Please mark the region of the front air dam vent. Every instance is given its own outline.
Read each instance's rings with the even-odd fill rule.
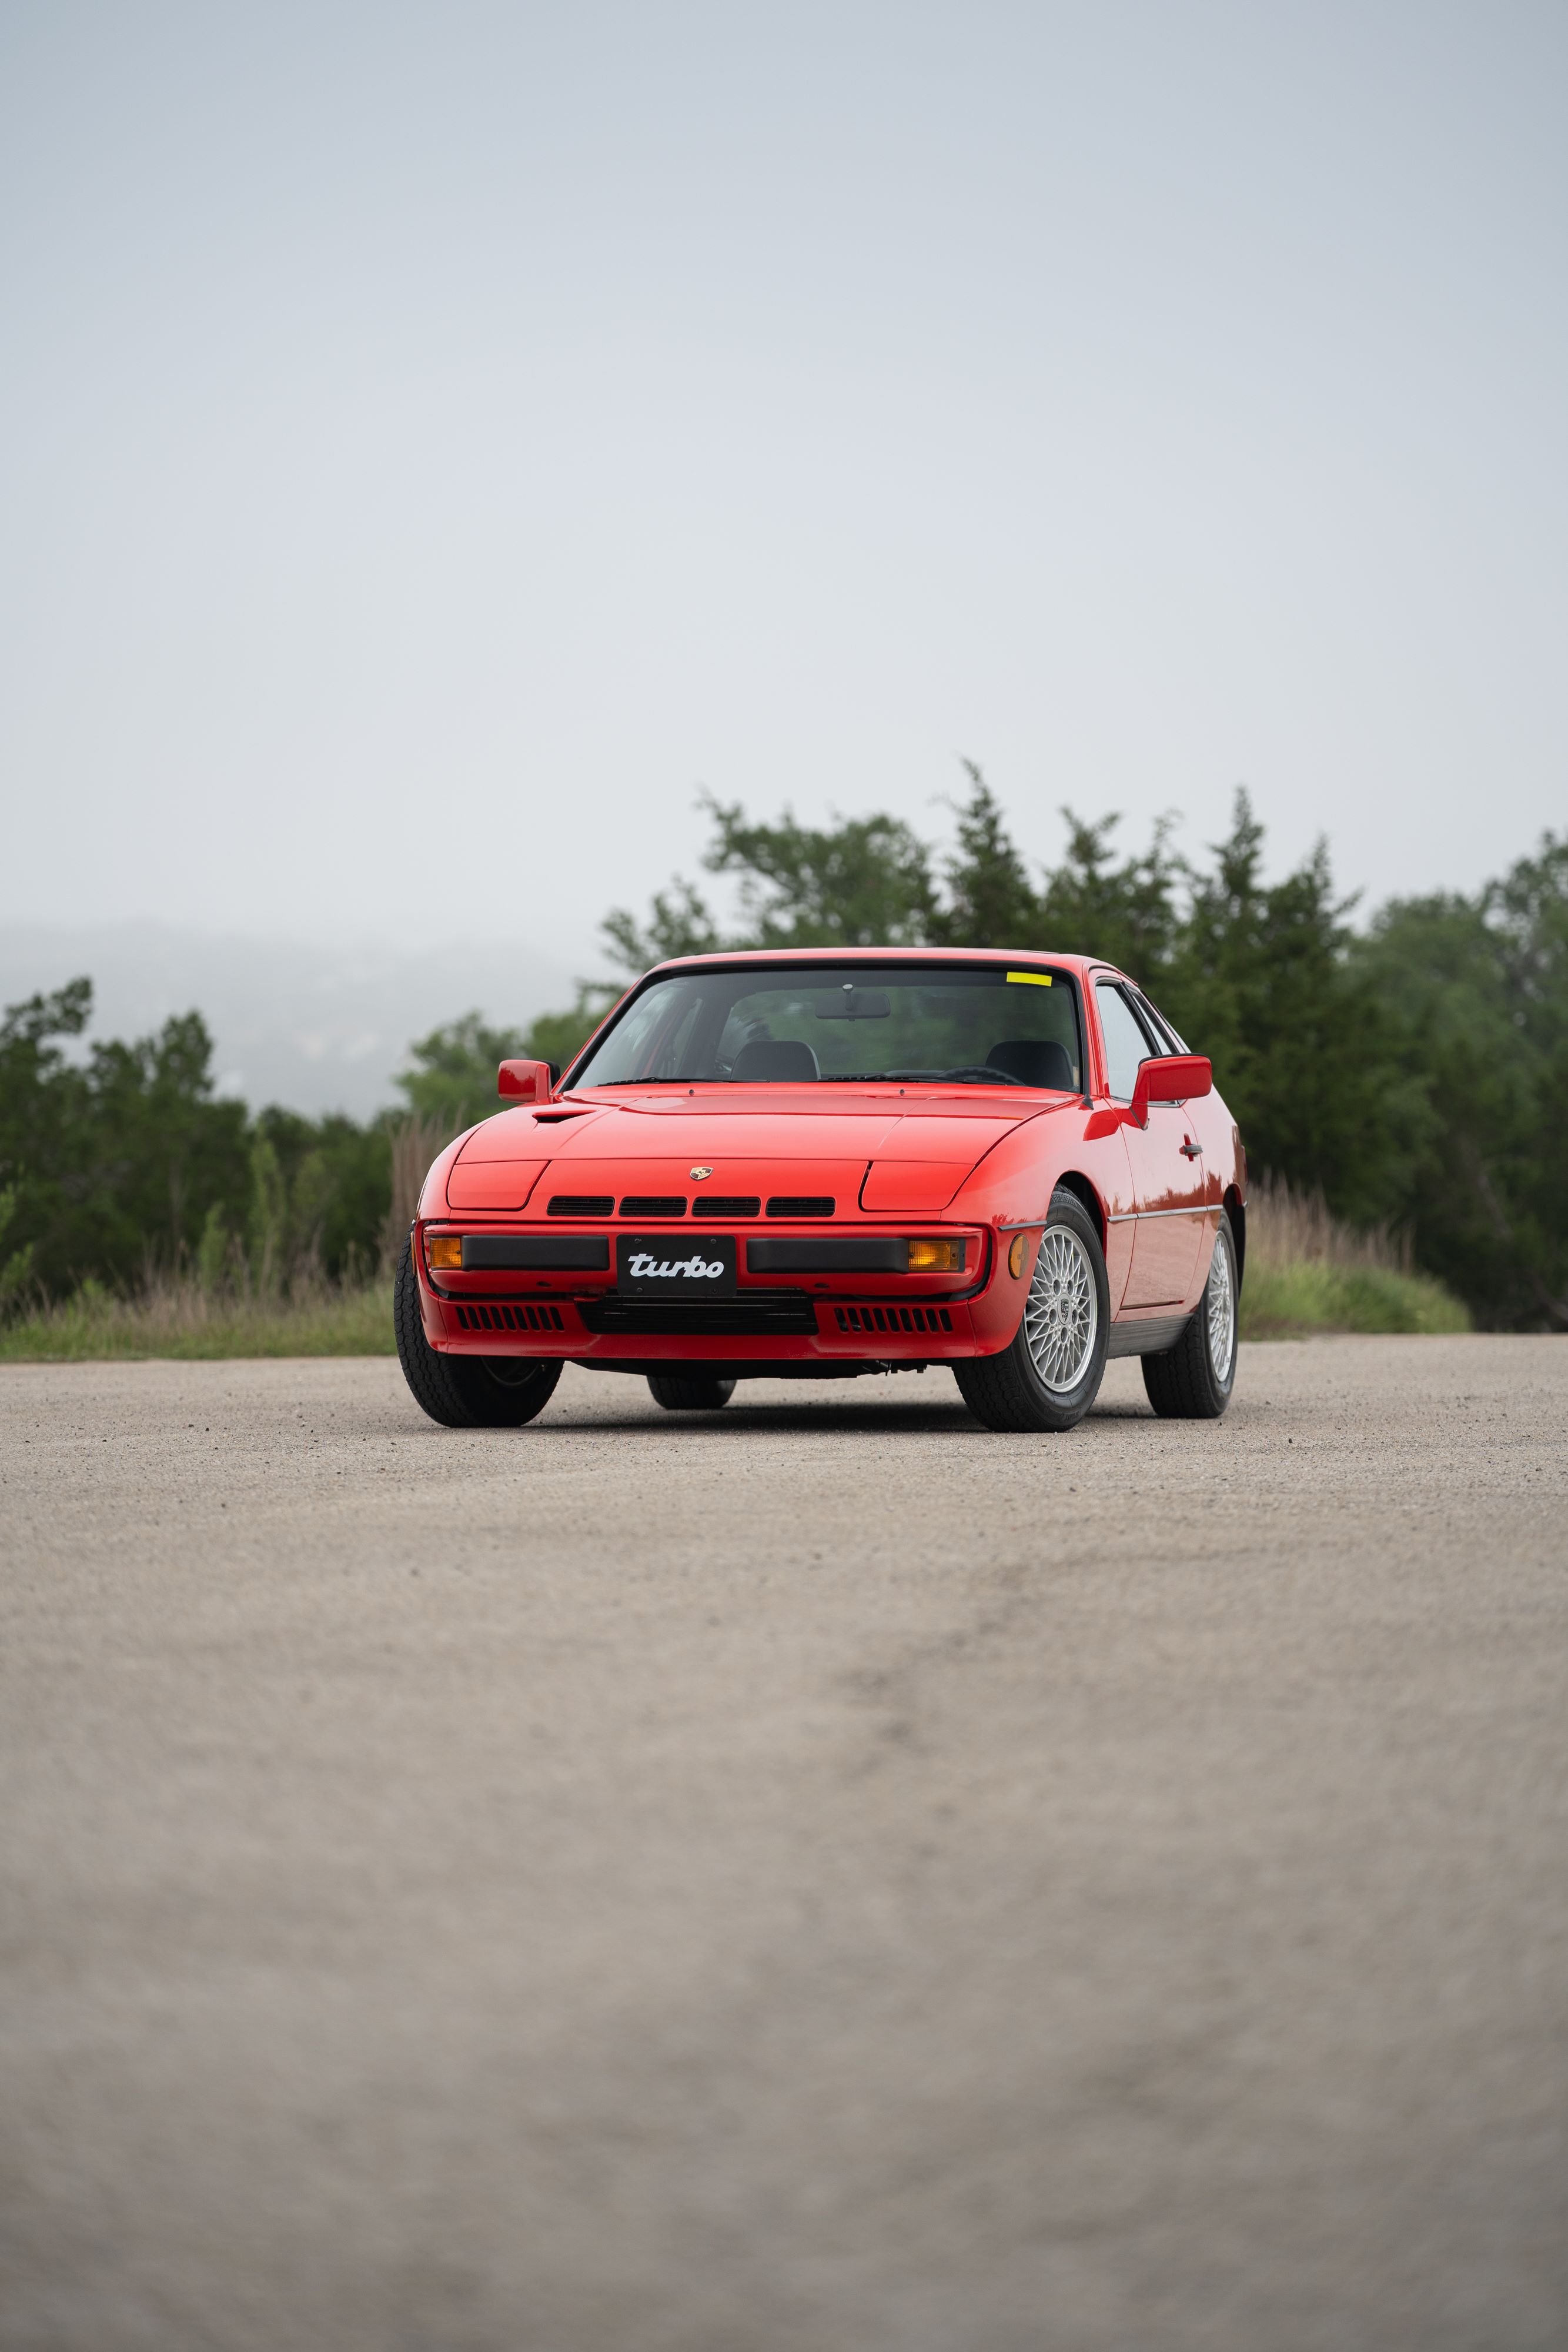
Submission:
[[[767,1201],[767,1215],[770,1218],[791,1219],[811,1219],[832,1218],[836,1204],[833,1198],[823,1196],[775,1196]]]
[[[523,1304],[511,1306],[498,1305],[460,1305],[455,1308],[460,1327],[465,1330],[501,1330],[564,1331],[564,1322],[559,1308],[547,1305],[537,1306]]]
[[[551,1216],[587,1218],[600,1218],[611,1216],[613,1209],[613,1199],[610,1196],[587,1196],[559,1195],[551,1197],[547,1213]]]
[[[890,1306],[886,1307],[865,1306],[836,1308],[837,1326],[841,1331],[876,1332],[953,1332],[952,1317],[946,1308]]]
[[[693,1219],[709,1222],[718,1219],[753,1219],[760,1214],[761,1202],[758,1196],[697,1196],[692,1201],[691,1214]]]
[[[686,1209],[685,1196],[629,1196],[622,1200],[620,1213],[622,1218],[638,1220],[679,1218],[685,1215]]]

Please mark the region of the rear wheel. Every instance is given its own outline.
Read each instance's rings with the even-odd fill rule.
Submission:
[[[1237,1366],[1239,1282],[1235,1246],[1228,1214],[1222,1210],[1204,1297],[1174,1349],[1142,1357],[1145,1391],[1156,1414],[1173,1418],[1218,1418],[1225,1410],[1232,1391]]]
[[[994,1431],[1063,1433],[1081,1420],[1092,1405],[1103,1380],[1110,1328],[1108,1285],[1097,1225],[1074,1193],[1058,1189],[1051,1202],[1019,1328],[1011,1345],[998,1355],[955,1363],[955,1376],[969,1410]]]
[[[444,1355],[431,1348],[423,1328],[411,1235],[404,1247],[394,1284],[394,1327],[400,1361],[413,1399],[431,1418],[447,1427],[518,1427],[534,1418],[549,1400],[561,1376],[559,1360],[512,1357],[491,1359]]]
[[[649,1389],[655,1402],[667,1411],[711,1411],[722,1408],[733,1394],[736,1384],[735,1380],[704,1376],[651,1375],[647,1376]]]

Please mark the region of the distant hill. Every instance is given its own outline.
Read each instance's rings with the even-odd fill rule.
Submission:
[[[172,1013],[199,1009],[214,1033],[221,1089],[256,1107],[274,1102],[309,1115],[341,1109],[361,1118],[398,1098],[392,1082],[410,1040],[476,1006],[497,1024],[524,1024],[539,1011],[571,1001],[571,975],[553,959],[519,943],[454,944],[408,950],[373,941],[329,944],[268,937],[220,935],[150,921],[72,929],[9,925],[0,930],[0,1003],[9,1004],[85,972],[95,983],[94,1036],[138,1036],[155,1029]]]

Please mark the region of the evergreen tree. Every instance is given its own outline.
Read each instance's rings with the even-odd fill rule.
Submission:
[[[833,948],[916,945],[927,939],[937,907],[928,847],[903,821],[883,814],[841,821],[827,829],[802,826],[787,808],[777,824],[748,822],[739,803],[727,807],[710,798],[706,803],[716,835],[702,861],[709,872],[737,876],[743,927],[728,946]]]
[[[1263,833],[1245,792],[1238,792],[1230,836],[1213,849],[1214,870],[1191,877],[1188,909],[1173,945],[1161,1004],[1186,1036],[1214,1061],[1217,1081],[1239,1121],[1253,1168],[1284,1173],[1294,1184],[1322,1191],[1335,1213],[1369,1222],[1390,1209],[1397,1151],[1391,1107],[1392,1047],[1376,1004],[1369,1001],[1350,963],[1349,900],[1336,898],[1324,843],[1296,871],[1272,886],[1262,879]]]
[[[1382,911],[1355,953],[1361,981],[1392,1039],[1397,1067],[1404,1153],[1398,1205],[1413,1234],[1417,1259],[1459,1292],[1483,1324],[1568,1328],[1568,1175],[1560,1139],[1568,1130],[1568,844],[1547,835],[1537,852],[1471,898],[1451,894],[1393,903]]]
[[[967,801],[957,810],[957,848],[945,862],[946,900],[929,922],[928,935],[933,943],[964,947],[1036,949],[1042,943],[1042,908],[1023,859],[1007,829],[1004,816],[977,764],[967,759],[963,763],[971,783]]]
[[[1155,823],[1148,850],[1115,862],[1110,837],[1121,821],[1116,814],[1089,824],[1066,807],[1061,812],[1069,829],[1067,854],[1061,866],[1047,871],[1039,908],[1043,944],[1059,951],[1103,957],[1157,996],[1161,977],[1170,961],[1179,925],[1177,893],[1186,870],[1168,847],[1175,819],[1165,816]]]

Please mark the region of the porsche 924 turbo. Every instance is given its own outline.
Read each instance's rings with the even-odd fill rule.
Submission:
[[[541,1411],[567,1363],[646,1379],[656,1402],[673,1411],[718,1409],[747,1378],[839,1378],[946,1363],[971,1411],[994,1431],[1064,1432],[1093,1403],[1109,1358],[1137,1354],[1152,1406],[1165,1417],[1217,1417],[1232,1393],[1246,1228],[1246,1153],[1210,1072],[1130,980],[1092,958],[1011,951],[868,950],[718,954],[672,961],[647,973],[612,1012],[561,1079],[543,1062],[503,1062],[497,1086],[511,1105],[452,1141],[429,1169],[395,1285],[397,1346],[412,1394],[429,1415],[448,1426],[520,1426]]]

